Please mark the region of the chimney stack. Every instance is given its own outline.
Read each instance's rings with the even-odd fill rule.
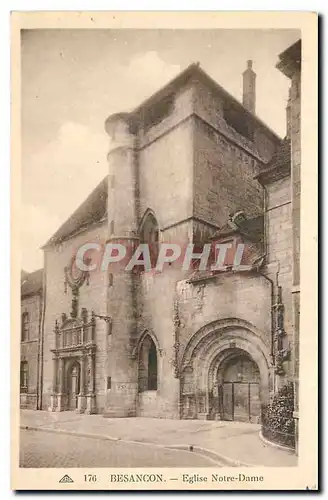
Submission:
[[[286,138],[289,139],[291,138],[291,87],[289,90],[288,103],[287,101],[286,112]]]
[[[256,75],[252,68],[252,60],[247,60],[247,69],[243,73],[243,104],[246,109],[248,109],[251,113],[255,114],[256,87]]]

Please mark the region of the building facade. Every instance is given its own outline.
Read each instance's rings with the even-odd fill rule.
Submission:
[[[108,175],[44,247],[45,263],[45,304],[43,321],[42,408],[54,411],[72,410],[84,413],[101,413],[108,417],[149,416],[162,418],[217,419],[260,422],[261,404],[269,402],[275,391],[293,377],[294,316],[293,299],[293,229],[290,163],[290,133],[282,140],[255,116],[256,77],[250,60],[243,75],[243,105],[209,77],[197,64],[193,64],[131,113],[121,113],[110,116],[104,125],[109,138]],[[163,243],[176,244],[183,250],[190,245],[202,249],[204,244],[210,244],[209,262],[216,262],[215,245],[225,245],[232,251],[225,254],[224,270],[198,269],[196,249],[189,269],[183,270],[179,259],[160,271],[153,269],[147,272],[138,265],[123,269],[119,267],[102,270],[98,245],[122,243],[131,255],[140,244],[147,243],[157,253]],[[86,242],[95,246],[88,254],[85,270],[79,270],[73,261],[78,251]],[[234,267],[232,255],[240,244],[246,249],[238,268]],[[294,116],[288,103],[287,116]]]
[[[43,304],[43,269],[29,273],[22,271],[21,278],[21,338],[20,361],[20,405],[22,408],[35,409],[40,409],[41,405],[42,386],[41,379],[41,358],[40,358],[42,346],[42,324],[41,324]]]
[[[301,40],[300,40],[280,54],[277,68],[290,79],[291,83],[290,94],[290,105],[288,119],[290,132],[291,150],[291,198],[292,232],[292,256],[293,254],[292,277],[293,282],[292,289],[293,331],[293,363],[294,401],[294,410],[296,437],[296,444],[298,440],[299,400],[299,343],[300,321],[300,220],[301,198],[301,65],[302,55]]]

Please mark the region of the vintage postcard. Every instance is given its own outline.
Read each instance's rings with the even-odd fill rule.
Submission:
[[[318,490],[317,213],[317,14],[308,12],[161,12],[16,12],[12,14],[12,470],[12,490]]]

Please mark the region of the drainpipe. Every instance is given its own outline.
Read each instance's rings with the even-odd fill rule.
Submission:
[[[275,298],[274,289],[276,285],[272,279],[267,276],[267,275],[260,271],[259,273],[270,283],[271,287],[271,347],[270,354],[272,358],[273,362],[274,360],[274,347],[273,349],[274,343],[274,320],[273,307]],[[279,269],[276,274],[276,279],[278,280]]]
[[[42,309],[41,322],[39,330],[39,338],[38,373],[40,373],[38,382],[37,403],[37,409],[42,410],[43,382],[43,375],[44,353],[44,327],[46,304],[46,252],[44,252],[44,262],[43,281],[42,302]]]
[[[276,283],[270,278],[265,274],[260,271],[260,273],[271,285],[271,353],[272,363],[275,363],[274,340],[275,329],[274,320],[274,314],[273,307],[275,303],[275,292],[274,294],[275,287],[278,287],[278,279],[280,268],[280,266],[278,262],[277,264],[276,279]],[[275,393],[275,377],[273,380],[273,387]]]
[[[39,306],[40,311],[39,315],[38,334],[38,345],[37,343],[38,348],[37,355],[37,374],[36,393],[36,408],[38,411],[39,407],[39,402],[40,394],[39,396],[40,384],[40,356],[41,334],[41,328],[42,310],[43,306],[42,301],[42,291],[38,291],[37,298],[39,302],[38,306]]]
[[[275,297],[274,290],[275,286],[278,286],[278,277],[280,269],[280,266],[278,262],[278,266],[276,274],[276,283],[269,277],[259,270],[259,273],[270,283],[271,287],[271,350],[270,354],[273,362],[274,362],[274,321],[273,306],[275,302]],[[266,228],[267,219],[264,215],[264,244],[265,246],[263,250],[265,255],[269,254],[268,253],[268,249],[267,226]],[[264,190],[264,210],[266,213],[267,201],[267,190],[265,186],[263,186]]]

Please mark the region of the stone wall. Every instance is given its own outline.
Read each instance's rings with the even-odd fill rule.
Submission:
[[[179,380],[174,377],[174,369],[173,365],[175,336],[174,323],[174,306],[176,282],[180,275],[180,270],[172,268],[158,274],[146,273],[141,276],[141,281],[139,319],[138,330],[140,336],[146,331],[151,332],[156,338],[158,347],[157,351],[158,367],[158,388],[155,395],[139,394],[137,410],[137,415],[142,416],[150,416],[150,413],[157,417],[178,418],[179,414],[178,406],[179,400]]]
[[[256,216],[263,211],[263,189],[254,179],[258,166],[256,159],[244,151],[237,145],[231,143],[202,120],[195,118],[194,125],[194,176],[193,183],[194,195],[193,208],[194,216],[218,226],[223,226],[228,219],[230,214],[238,210],[242,209],[248,217]]]
[[[223,273],[216,277],[196,283],[180,282],[177,287],[178,334],[178,341],[180,345],[178,357],[178,363],[181,379],[180,413],[183,418],[209,418],[209,399],[215,387],[211,386],[211,381],[224,358],[232,350],[236,350],[236,356],[239,352],[246,351],[259,366],[261,373],[261,392],[262,402],[267,400],[272,389],[272,383],[270,358],[271,346],[271,287],[269,281],[259,274],[237,274]],[[211,374],[211,366],[218,360],[216,368]]]
[[[224,91],[220,93],[209,89],[204,83],[195,82],[193,88],[193,108],[196,115],[222,134],[226,139],[235,145],[238,145],[245,153],[249,153],[254,159],[266,164],[272,157],[280,139],[263,124],[258,121],[255,117],[247,113],[240,115],[240,121],[246,121],[249,126],[252,133],[249,137],[242,135],[227,122],[225,112],[225,108],[229,108],[231,101],[231,97]]]
[[[64,270],[65,266],[69,266],[72,257],[80,246],[89,242],[104,244],[107,236],[107,221],[66,241],[45,250],[46,308],[44,322],[44,344],[43,361],[44,365],[43,376],[43,388],[42,409],[48,409],[50,402],[50,396],[52,388],[53,366],[51,349],[55,349],[55,339],[54,328],[56,320],[60,321],[62,312],[69,317],[71,312],[72,294],[71,289],[67,285],[67,293],[65,293],[65,281]],[[81,286],[79,293],[78,313],[79,317],[82,308],[86,308],[89,314],[93,311],[97,314],[106,315],[106,296],[107,292],[106,281],[106,273],[99,270],[90,272],[89,285],[85,283]],[[96,376],[96,403],[99,412],[104,408],[107,389],[107,326],[105,322],[97,319],[95,336],[97,345],[95,370]],[[95,251],[94,260],[100,256]]]
[[[291,138],[292,148],[292,205],[293,227],[293,246],[294,252],[293,275],[293,280],[294,286],[299,285],[300,281],[300,211],[301,189],[301,176],[300,172],[301,168],[301,78],[300,71],[296,71],[293,77],[291,90],[292,108]]]
[[[140,151],[139,155],[140,213],[141,217],[148,208],[153,210],[158,221],[160,230],[192,216],[192,170],[193,160],[192,129],[191,120],[187,120],[175,128],[170,130]]]
[[[294,325],[293,348],[293,361],[294,395],[295,420],[296,428],[296,448],[298,451],[298,442],[299,394],[299,374],[300,352],[299,346],[300,324],[300,304],[301,300],[300,295],[300,237],[301,183],[301,72],[300,69],[294,73],[292,80],[291,96],[292,102],[292,109],[291,113],[292,117],[291,130],[292,158],[292,208],[293,230],[293,303]]]
[[[262,166],[271,159],[279,141],[275,135],[249,115],[240,117],[241,121],[246,120],[253,133],[253,139],[240,134],[226,121],[225,108],[230,99],[223,93],[220,95],[211,91],[202,84],[198,81],[194,85],[193,101],[194,105],[194,151],[193,212],[194,216],[219,226],[225,224],[230,213],[242,208],[249,217],[255,216],[263,211],[263,189],[254,178]]]
[[[277,295],[277,284],[282,287],[282,301],[284,305],[284,328],[287,334],[289,343],[292,347],[293,337],[293,322],[292,291],[292,240],[293,236],[292,229],[291,206],[291,188],[290,177],[288,176],[271,184],[266,187],[266,207],[265,222],[267,266],[266,273],[273,281],[275,285],[275,295]],[[284,362],[284,368],[286,372],[286,378],[290,377],[292,368],[291,361]],[[284,378],[277,380],[279,385],[284,384]]]
[[[214,321],[227,318],[234,318],[242,320],[251,324],[262,333],[262,339],[269,351],[271,340],[271,290],[270,284],[262,275],[243,273],[234,274],[226,273],[219,273],[216,277],[197,284],[190,284],[186,281],[181,281],[178,285],[179,295],[179,317],[181,324],[179,336],[181,347],[180,351],[182,354],[188,342],[200,328]]]

